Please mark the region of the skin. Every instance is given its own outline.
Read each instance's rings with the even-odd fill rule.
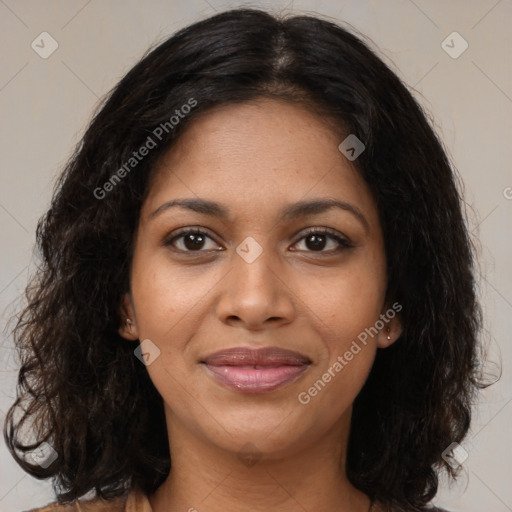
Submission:
[[[135,241],[131,273],[131,292],[124,297],[121,314],[132,322],[119,328],[122,336],[130,340],[151,340],[161,352],[147,367],[151,379],[164,401],[172,465],[170,476],[149,499],[154,512],[205,510],[210,512],[335,510],[368,512],[371,500],[348,481],[344,470],[353,402],[370,372],[378,348],[386,348],[398,338],[402,329],[397,315],[365,346],[308,404],[299,403],[298,394],[307,390],[350,348],[352,341],[391,307],[384,302],[387,283],[384,247],[377,209],[366,183],[337,147],[346,136],[310,110],[281,100],[259,99],[247,103],[217,107],[194,120],[169,152],[159,161],[142,208]],[[277,390],[256,395],[231,390],[212,377],[199,362],[214,351],[238,346],[253,347],[276,346],[304,353],[313,363],[298,379]],[[281,221],[279,215],[286,205],[313,198],[343,200],[359,210],[366,220],[367,226],[352,213],[338,208]],[[178,207],[151,214],[164,203],[175,198],[201,198],[215,201],[230,209],[230,218],[223,219]],[[328,236],[320,249],[307,243],[306,228],[330,228],[354,244],[346,249]],[[186,236],[164,245],[180,227],[202,227],[208,235],[196,251]],[[249,235],[257,241],[263,252],[250,264],[235,251]],[[237,456],[247,442],[257,454],[254,464]]]

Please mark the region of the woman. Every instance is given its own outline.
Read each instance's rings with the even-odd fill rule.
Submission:
[[[38,510],[200,511],[237,510],[265,511],[342,510],[346,512],[425,511],[436,494],[441,469],[454,478],[461,467],[447,456],[469,430],[472,404],[478,389],[480,308],[475,296],[473,252],[454,176],[443,148],[415,100],[394,73],[358,38],[337,25],[307,15],[280,19],[261,11],[241,9],[225,12],[185,28],[150,52],[120,82],[95,117],[60,180],[51,206],[36,230],[44,263],[27,293],[29,302],[14,332],[22,357],[17,401],[9,411],[3,432],[16,461],[33,476],[53,479],[58,502]],[[34,436],[32,444],[20,436],[29,422]]]

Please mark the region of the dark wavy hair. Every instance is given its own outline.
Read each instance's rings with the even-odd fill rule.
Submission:
[[[469,232],[457,176],[427,116],[400,79],[360,37],[330,21],[311,16],[274,16],[259,10],[235,8],[186,27],[147,53],[103,101],[58,181],[49,211],[39,221],[36,236],[42,260],[25,293],[27,302],[12,331],[21,360],[16,399],[5,418],[4,437],[13,456],[23,469],[37,478],[51,478],[59,501],[64,503],[92,491],[108,500],[137,486],[150,494],[164,481],[171,467],[162,398],[154,387],[144,366],[132,354],[138,342],[128,342],[119,335],[121,296],[129,290],[129,271],[138,217],[156,161],[194,119],[214,106],[268,97],[301,103],[343,126],[365,143],[366,149],[354,163],[375,197],[381,221],[388,265],[387,299],[401,303],[402,337],[389,348],[378,351],[371,373],[354,404],[346,470],[351,483],[371,497],[397,510],[423,510],[438,490],[438,473],[444,468],[453,479],[458,474],[441,455],[452,442],[461,442],[468,431],[477,393],[484,385],[480,379],[482,314],[476,295],[476,251]],[[59,455],[46,469],[29,461],[25,454],[47,441]],[[128,172],[126,164],[162,125],[166,136]],[[179,121],[171,126],[169,119],[180,112]],[[196,102],[186,115],[182,106]],[[23,436],[24,429],[32,434],[30,441]]]

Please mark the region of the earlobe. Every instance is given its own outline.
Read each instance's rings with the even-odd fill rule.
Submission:
[[[134,309],[131,300],[130,296],[127,292],[123,297],[121,306],[119,314],[120,314],[120,325],[118,329],[119,334],[124,338],[128,340],[135,340],[139,338],[138,330],[135,319]]]
[[[389,321],[385,327],[377,334],[377,344],[378,348],[386,348],[393,344],[400,336],[402,332],[402,326],[400,320],[396,317]]]

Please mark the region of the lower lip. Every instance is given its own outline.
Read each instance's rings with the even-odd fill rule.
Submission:
[[[277,367],[264,367],[256,369],[252,366],[215,366],[204,364],[212,375],[224,384],[231,388],[241,392],[250,393],[261,393],[274,390],[294,380],[306,370],[309,365],[303,365],[297,366],[285,365]]]

